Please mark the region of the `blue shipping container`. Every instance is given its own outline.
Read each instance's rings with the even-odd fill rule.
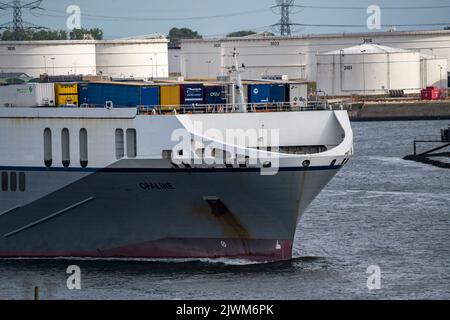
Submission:
[[[249,103],[268,103],[270,98],[271,90],[271,85],[269,84],[256,84],[252,85],[248,85],[248,99]]]
[[[90,105],[94,105],[98,107],[103,107],[107,101],[112,101],[114,106],[118,108],[123,107],[135,107],[140,105],[141,99],[141,86],[137,86],[120,84],[98,83],[89,83],[88,96],[88,100]]]
[[[160,100],[159,87],[155,86],[147,86],[123,84],[99,83],[85,83],[79,85],[79,99],[81,104],[84,103],[98,107],[103,107],[107,101],[112,101],[114,106],[118,108],[123,107],[135,107],[139,105],[150,107],[160,105]]]
[[[140,104],[146,107],[150,107],[159,106],[160,104],[160,88],[155,86],[150,86],[148,87],[142,87],[141,90],[141,102]]]
[[[222,86],[206,86],[205,89],[205,103],[208,104],[226,104],[225,94],[224,91],[224,87]]]
[[[273,102],[278,103],[285,102],[287,101],[286,96],[286,85],[284,84],[272,84],[270,88],[270,98],[269,102]]]
[[[204,104],[204,88],[203,84],[184,84],[182,85],[181,86],[181,104],[184,105]]]
[[[83,104],[88,104],[88,92],[89,84],[87,83],[80,83],[79,82],[78,87],[79,104],[80,106]]]

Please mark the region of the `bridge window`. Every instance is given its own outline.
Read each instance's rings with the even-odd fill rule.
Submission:
[[[1,175],[1,179],[2,191],[7,191],[8,189],[8,173],[6,172],[2,172]]]
[[[136,134],[136,130],[134,129],[128,129],[126,135],[127,133],[127,157],[130,158],[136,158],[137,154],[137,149]]]
[[[17,188],[17,174],[15,172],[11,172],[10,177],[10,189],[12,192],[16,192]]]
[[[124,133],[122,129],[116,129],[115,136],[115,142],[116,156],[117,160],[122,159],[124,156]]]
[[[68,168],[70,165],[70,139],[69,130],[66,128],[65,127],[62,131],[61,137],[62,151],[62,163],[64,167]]]
[[[19,175],[19,188],[20,192],[25,192],[26,188],[26,177],[24,172],[20,172]]]
[[[50,129],[48,128],[47,127],[44,131],[44,162],[46,167],[51,167],[52,165],[52,134]]]
[[[80,163],[81,167],[86,168],[88,164],[88,137],[87,130],[83,128],[80,131],[79,135],[80,151]]]

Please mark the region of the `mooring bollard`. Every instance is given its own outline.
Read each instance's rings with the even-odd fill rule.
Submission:
[[[39,300],[39,287],[36,286],[34,289],[34,300],[37,301]]]

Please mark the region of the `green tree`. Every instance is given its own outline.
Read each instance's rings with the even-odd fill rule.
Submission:
[[[20,36],[23,41],[29,41],[36,40],[34,41],[53,40],[68,40],[68,33],[64,30],[33,30],[27,29],[22,32]],[[0,34],[0,39],[3,41],[14,41],[15,39],[14,32],[7,30]]]
[[[169,32],[168,38],[170,39],[170,43],[169,46],[172,47],[177,47],[180,45],[180,41],[183,39],[200,39],[203,37],[196,31],[194,31],[188,28],[172,28]]]
[[[245,30],[241,31],[233,32],[227,35],[227,37],[243,37],[257,34],[257,32],[251,30],[245,31],[247,30]],[[270,32],[264,32],[260,34],[263,36],[267,36],[265,37],[271,36],[275,36],[275,34]]]
[[[96,40],[103,40],[103,30],[96,28],[88,29],[82,28],[80,29],[74,29],[70,34],[70,40],[91,40],[89,39]]]
[[[256,34],[256,32],[254,31],[249,30],[247,31],[244,30],[242,31],[233,32],[227,35],[227,37],[243,37]]]

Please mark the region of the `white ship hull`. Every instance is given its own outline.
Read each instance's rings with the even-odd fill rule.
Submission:
[[[131,258],[233,258],[268,261],[291,259],[292,245],[298,221],[308,206],[353,154],[353,135],[346,112],[336,111],[178,115],[138,115],[136,109],[74,109],[0,108],[0,148],[0,171],[6,180],[0,192],[0,257],[86,257]],[[175,137],[187,132],[193,154],[177,152],[180,140]],[[251,134],[256,131],[256,145],[250,140],[237,141],[228,134],[230,130]],[[51,167],[47,161],[49,150],[45,150],[45,129],[51,130]],[[87,156],[83,150],[80,132],[83,128],[87,133]],[[69,133],[69,166],[67,162],[66,138],[61,133],[66,129]],[[123,130],[124,145],[117,141],[117,129]],[[292,152],[316,149],[317,153],[301,155]],[[129,128],[136,131],[135,137],[126,135]],[[121,146],[125,155],[119,158]],[[278,139],[269,139],[273,132]],[[220,162],[224,150],[226,157]],[[207,157],[209,148],[214,151]]]

